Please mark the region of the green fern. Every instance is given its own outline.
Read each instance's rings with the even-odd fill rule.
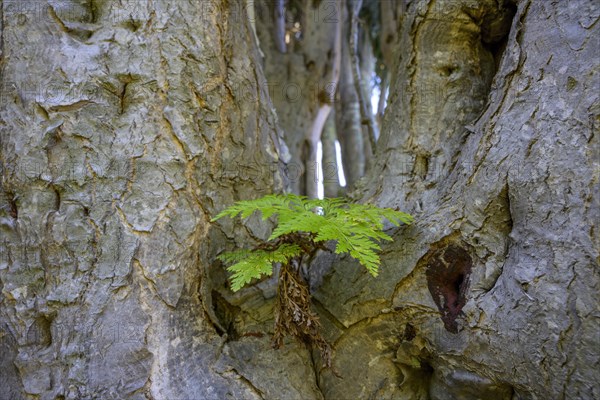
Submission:
[[[231,278],[232,290],[236,291],[254,279],[272,275],[274,263],[288,264],[292,259],[312,254],[319,248],[324,248],[323,241],[337,241],[335,252],[339,254],[347,253],[364,266],[371,275],[377,276],[380,260],[377,252],[380,248],[378,240],[392,241],[391,237],[383,232],[385,218],[398,227],[401,223],[410,224],[414,218],[408,214],[388,208],[381,208],[367,204],[352,204],[341,198],[323,199],[310,199],[288,193],[287,195],[268,195],[255,200],[239,201],[218,214],[212,221],[225,217],[235,217],[239,215],[244,219],[259,211],[264,220],[277,215],[277,225],[267,241],[253,250],[245,250],[224,253],[217,258],[229,265],[228,270],[233,273]]]
[[[291,244],[283,244],[276,249],[272,250],[265,250],[257,249],[249,251],[245,250],[224,253],[217,257],[225,263],[234,263],[227,269],[234,274],[231,279],[231,286],[233,291],[237,291],[254,279],[260,278],[264,275],[270,276],[272,273],[272,267],[273,263],[283,263],[288,261],[289,259],[300,255],[302,250],[299,246]]]

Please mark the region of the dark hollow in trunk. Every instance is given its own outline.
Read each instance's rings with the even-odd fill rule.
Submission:
[[[466,302],[466,294],[468,287],[469,277],[472,267],[472,259],[469,253],[463,248],[456,245],[449,245],[448,247],[435,251],[429,260],[427,266],[426,274],[429,291],[441,314],[441,318],[444,323],[445,328],[450,332],[455,333],[459,332],[456,320]]]

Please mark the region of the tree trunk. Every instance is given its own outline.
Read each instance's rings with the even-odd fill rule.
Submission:
[[[339,90],[338,89],[339,101],[336,105],[336,128],[341,148],[342,160],[347,186],[348,188],[352,188],[357,181],[365,174],[366,160],[364,150],[365,145],[363,137],[360,106],[352,71],[352,61],[350,53],[348,35],[349,37],[349,22],[344,23]],[[344,20],[349,21],[348,11],[344,9]]]
[[[361,34],[359,27],[359,16],[362,5],[362,0],[349,0],[348,5],[348,10],[350,19],[349,46],[353,77],[356,92],[358,99],[361,119],[360,120],[363,136],[364,151],[366,156],[366,169],[368,169],[370,157],[375,150],[375,146],[376,137],[372,113],[369,113],[367,104],[368,100],[365,97],[364,88],[363,84],[371,78],[362,76],[361,71],[361,61],[359,55],[359,39]]]
[[[365,100],[366,117],[371,118],[374,139],[379,138],[379,127],[376,122],[373,108],[371,100],[373,93],[373,79],[375,76],[376,60],[374,56],[371,40],[365,26],[360,24],[359,54],[360,58],[361,84],[362,95]],[[365,154],[370,155],[373,151],[371,150],[370,141],[366,141]],[[369,135],[368,128],[364,123],[362,129],[366,131],[363,136]],[[368,159],[367,165],[370,161]]]
[[[335,121],[335,113],[331,112],[325,124],[321,139],[322,145],[322,163],[324,196],[330,198],[341,196],[340,192],[339,169],[337,162],[337,156],[336,145],[335,143],[337,139]]]
[[[600,119],[598,64],[598,9],[592,1],[518,1],[424,0],[398,3],[396,9],[398,52],[390,52],[390,95],[373,164],[358,192],[363,200],[412,212],[416,223],[389,231],[396,241],[382,248],[380,274],[375,280],[351,259],[323,253],[310,266],[315,311],[320,314],[325,336],[332,344],[334,369],[318,369],[312,349],[291,340],[277,351],[270,348],[276,276],[233,294],[226,286],[226,273],[214,257],[223,250],[241,246],[270,231],[256,218],[242,226],[229,222],[210,224],[209,219],[232,201],[281,190],[285,185],[282,160],[286,157],[252,32],[241,4],[214,2],[20,2],[3,0],[1,4],[2,106],[0,110],[0,234],[0,398],[61,399],[267,398],[496,399],[591,399],[600,397],[598,320],[599,254],[598,126]],[[292,106],[279,118],[285,126],[293,126]],[[301,130],[306,134],[315,120],[312,114]],[[309,116],[302,104],[297,115]],[[265,32],[256,26],[262,45]]]
[[[598,9],[590,2],[519,2],[517,9],[497,1],[476,3],[452,1],[412,2],[401,17],[400,40],[403,54],[393,80],[375,165],[365,180],[363,200],[410,211],[417,217],[414,225],[395,231],[395,242],[383,249],[381,275],[373,280],[353,261],[323,259],[312,268],[330,269],[315,296],[330,321],[329,339],[335,341],[333,360],[343,380],[324,370],[319,379],[325,398],[481,399],[590,399],[600,397],[597,311],[599,279],[598,203],[597,132],[600,107],[598,99]],[[497,73],[494,59],[501,59]]]
[[[324,125],[331,108],[339,77],[341,26],[340,13],[343,2],[302,0],[289,5],[282,11],[280,2],[257,1],[258,12],[257,27],[261,45],[265,55],[265,74],[270,95],[289,150],[290,158],[286,175],[289,177],[291,191],[315,198],[317,190],[317,182],[314,178],[317,171],[315,162],[317,145]],[[273,18],[274,11],[278,17],[283,11],[287,18],[289,42],[286,46],[285,53],[280,50],[281,18]]]
[[[209,219],[231,202],[282,189],[279,137],[249,24],[240,3],[163,1],[147,2],[2,2],[2,96],[1,121],[2,201],[0,205],[0,303],[0,399],[86,399],[263,398],[319,398],[309,351],[294,343],[283,351],[272,350],[268,335],[241,333],[234,342],[227,342],[227,312],[240,310],[223,301],[213,286],[222,287],[225,277],[221,266],[214,262],[214,256],[235,241],[247,241],[249,234],[226,225],[210,225]],[[249,303],[265,300],[261,291],[244,296]],[[247,232],[262,235],[258,224]]]
[[[379,36],[379,45],[383,62],[388,71],[395,70],[398,57],[403,50],[402,46],[406,43],[399,43],[399,18],[403,13],[407,3],[400,1],[379,1],[380,11],[380,20],[381,32]]]

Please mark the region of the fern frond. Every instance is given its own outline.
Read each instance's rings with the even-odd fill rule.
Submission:
[[[321,229],[314,241],[337,240],[337,244],[335,250],[336,254],[348,253],[361,264],[366,267],[369,273],[376,277],[378,273],[379,257],[374,250],[380,250],[380,246],[372,240],[372,236],[360,234],[356,230],[349,226],[332,224],[328,224]]]
[[[230,252],[226,252],[219,255],[216,257],[225,264],[229,264],[238,262],[243,259],[248,257],[248,256],[251,251],[246,249],[241,249],[243,250],[239,250]]]
[[[212,222],[226,216],[247,218],[255,212],[261,212],[263,220],[276,215],[279,222],[268,240],[271,245],[278,246],[273,250],[245,250],[221,254],[218,258],[228,264],[234,263],[227,269],[232,272],[232,288],[234,292],[253,279],[272,274],[272,264],[276,262],[288,262],[291,258],[300,256],[303,250],[297,245],[283,242],[292,240],[284,235],[296,233],[308,233],[314,242],[337,241],[335,252],[339,254],[347,253],[365,267],[371,275],[377,276],[380,260],[377,251],[381,250],[378,241],[392,241],[391,237],[383,232],[385,218],[398,227],[401,223],[408,224],[413,223],[413,217],[408,214],[388,208],[382,208],[368,204],[353,204],[341,198],[311,199],[291,194],[284,195],[268,195],[259,199],[237,202],[217,215]]]
[[[240,214],[242,218],[246,218],[258,211],[261,212],[264,221],[274,214],[291,209],[297,209],[302,206],[302,202],[304,197],[291,194],[285,195],[268,195],[258,199],[239,201],[222,211],[210,220],[213,222],[225,216],[233,218]]]
[[[290,213],[280,214],[278,226],[273,231],[269,239],[270,241],[288,233],[296,232],[317,233],[321,226],[326,223],[326,218],[319,214],[314,213],[308,210],[298,211]]]
[[[303,255],[313,256],[318,249],[325,249],[323,241],[336,241],[335,254],[348,254],[362,264],[372,276],[377,277],[380,259],[377,253],[381,249],[379,242],[393,239],[383,231],[385,218],[398,227],[401,223],[410,224],[413,219],[409,214],[368,204],[352,204],[341,198],[325,199],[308,199],[303,196],[289,195],[269,195],[259,199],[237,202],[219,213],[210,221],[215,221],[225,216],[246,218],[257,212],[261,212],[263,220],[277,216],[277,224],[267,242],[262,243],[252,250],[240,250],[221,254],[217,258],[230,265],[227,269],[231,274],[231,288],[234,292],[256,279],[272,275],[274,263],[282,263],[278,283],[278,298],[275,318],[274,341],[277,346],[281,345],[284,334],[290,334],[319,347],[323,358],[330,367],[331,348],[320,334],[318,320],[310,308],[311,297],[307,281],[303,279],[299,270]]]
[[[231,286],[233,291],[237,291],[246,284],[255,279],[261,278],[263,275],[270,276],[273,271],[273,263],[283,263],[287,262],[292,258],[300,255],[302,251],[299,246],[292,244],[284,244],[273,250],[245,250],[223,253],[217,257],[226,264],[235,263],[226,269],[233,273],[231,280]]]

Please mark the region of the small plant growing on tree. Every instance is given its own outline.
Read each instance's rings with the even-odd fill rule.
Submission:
[[[363,265],[372,276],[377,276],[380,260],[377,251],[381,249],[377,242],[382,240],[391,241],[391,237],[383,232],[385,218],[398,227],[400,223],[409,224],[413,221],[413,216],[396,210],[365,204],[354,204],[340,198],[324,199],[310,199],[292,194],[282,195],[270,195],[254,200],[237,202],[217,215],[212,222],[227,216],[233,218],[241,214],[241,218],[247,218],[255,212],[261,212],[263,220],[277,216],[277,223],[270,237],[253,248],[224,253],[217,257],[229,266],[228,270],[233,273],[231,277],[231,289],[237,291],[255,279],[272,275],[275,262],[281,264],[279,277],[274,335],[274,347],[281,347],[285,335],[294,336],[319,348],[325,364],[331,367],[331,353],[329,345],[319,332],[320,324],[316,315],[310,308],[311,299],[307,282],[301,271],[302,263],[314,256],[318,249],[329,251],[325,244],[329,241],[336,241],[335,254],[347,253]]]

